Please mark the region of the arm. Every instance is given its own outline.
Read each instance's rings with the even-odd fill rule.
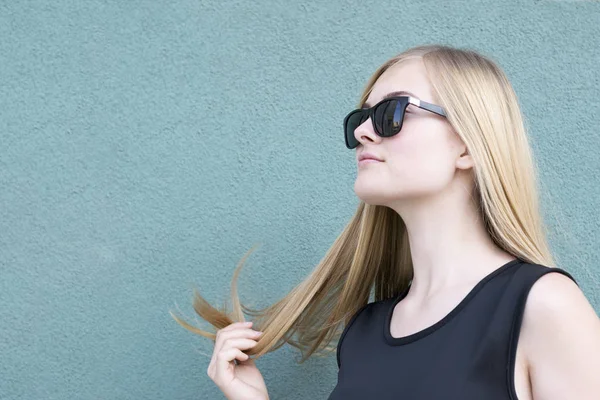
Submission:
[[[531,288],[526,304],[523,319],[523,341],[526,359],[528,363],[533,399],[538,400],[562,400],[566,399],[593,400],[600,399],[600,319],[578,286],[566,276],[556,273],[548,273],[537,280]]]

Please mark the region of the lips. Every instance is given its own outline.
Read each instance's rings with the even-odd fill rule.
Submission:
[[[358,156],[358,160],[359,162],[363,160],[368,159],[379,161],[383,161],[382,159],[373,154],[365,152],[363,152]]]
[[[366,158],[364,159],[359,161],[358,164],[359,165],[375,163],[379,163],[383,162],[378,160]]]
[[[361,158],[359,161],[369,160],[376,161],[382,161],[382,160],[375,158],[367,157],[363,157],[365,158]]]

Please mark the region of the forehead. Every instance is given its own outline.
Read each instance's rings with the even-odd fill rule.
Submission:
[[[365,105],[372,106],[384,98],[391,92],[405,91],[413,94],[413,96],[425,101],[431,101],[432,96],[429,82],[425,74],[425,68],[421,59],[413,59],[402,62],[387,69],[378,79],[373,86]]]

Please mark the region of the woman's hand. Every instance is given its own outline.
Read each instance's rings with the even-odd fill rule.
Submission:
[[[253,361],[242,350],[248,349],[256,345],[258,339],[262,333],[251,329],[252,322],[237,322],[217,331],[214,350],[207,372],[208,376],[213,380],[228,400],[267,400],[269,397],[263,377]]]

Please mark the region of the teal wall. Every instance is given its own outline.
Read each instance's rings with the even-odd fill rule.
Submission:
[[[599,190],[600,110],[600,3],[596,1],[495,1],[491,0],[342,2],[239,1],[100,1],[2,2],[0,12],[0,399],[223,399],[206,373],[213,342],[182,329],[171,318],[168,310],[178,310],[193,321],[192,286],[197,286],[216,305],[228,298],[230,278],[237,262],[254,243],[261,243],[240,278],[240,298],[250,306],[264,307],[284,295],[313,269],[354,212],[358,202],[353,190],[356,168],[353,153],[345,148],[340,123],[355,103],[369,76],[382,62],[402,50],[421,43],[436,42],[476,49],[496,59],[512,79],[526,115],[543,185],[542,196],[553,246],[563,267],[574,274],[596,310],[600,310]],[[324,399],[336,383],[335,355],[298,364],[299,352],[286,346],[258,361],[273,399]]]

